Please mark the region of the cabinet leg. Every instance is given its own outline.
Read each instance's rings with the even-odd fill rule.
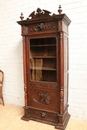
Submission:
[[[62,127],[64,126],[57,125],[56,127],[55,125],[55,129],[61,130],[65,130],[66,129]]]
[[[3,97],[0,97],[2,101],[3,107],[4,105],[4,101]]]
[[[4,100],[2,96],[2,103],[4,107]]]
[[[61,130],[65,130],[65,129],[70,118],[70,115],[67,113],[66,117],[63,123],[59,123],[54,127],[57,129]]]
[[[24,110],[25,115],[24,113],[23,117],[21,117],[22,120],[29,121],[29,111],[28,107],[27,108],[25,105]]]
[[[21,118],[22,120],[29,121],[29,117],[25,115],[22,117]]]

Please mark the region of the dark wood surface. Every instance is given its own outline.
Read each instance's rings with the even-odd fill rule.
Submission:
[[[64,130],[68,122],[70,116],[68,113],[68,72],[69,74],[68,68],[69,70],[68,63],[68,27],[71,21],[70,20],[65,14],[61,14],[62,12],[61,7],[60,5],[58,10],[59,14],[55,14],[49,15],[52,13],[46,10],[42,10],[39,8],[35,11],[32,12],[26,20],[23,20],[24,18],[23,14],[20,15],[21,21],[18,21],[18,24],[20,24],[22,29],[21,33],[23,38],[23,56],[24,76],[24,90],[25,94],[24,95],[25,99],[24,114],[22,118],[23,119],[27,121],[30,120],[34,120],[54,125],[56,129],[59,129]]]

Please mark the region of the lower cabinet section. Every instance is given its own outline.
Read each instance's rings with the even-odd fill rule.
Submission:
[[[41,122],[46,122],[52,124],[58,123],[58,114],[57,113],[53,113],[45,111],[38,110],[34,109],[30,109],[30,118],[31,118],[38,121],[41,120]]]
[[[54,89],[53,91],[53,89],[47,90],[48,89],[37,88],[35,85],[35,88],[31,88],[30,91],[31,91],[31,95],[29,105],[32,107],[36,108],[37,110],[37,108],[42,109],[45,111],[46,110],[50,111],[51,110],[56,112],[59,111],[59,91]]]
[[[32,120],[48,124],[53,125],[54,125],[56,129],[65,130],[67,124],[70,117],[70,115],[68,113],[68,105],[66,108],[63,114],[59,114],[59,112],[51,111],[47,111],[49,110],[45,111],[42,109],[36,109],[29,106],[28,107],[24,107],[25,113],[23,117],[20,119],[26,120],[27,121]]]

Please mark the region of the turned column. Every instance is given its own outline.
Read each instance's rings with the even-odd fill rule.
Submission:
[[[59,75],[61,76],[59,76],[60,78],[60,90],[59,88],[60,94],[60,108],[59,112],[60,110],[60,114],[63,114],[64,107],[63,103],[64,105],[64,50],[63,37],[63,33],[61,30],[60,34],[60,38],[59,36],[60,40],[60,46],[59,44],[60,48],[60,61],[59,59],[60,63],[59,62],[60,66],[60,71],[59,69],[60,73]]]

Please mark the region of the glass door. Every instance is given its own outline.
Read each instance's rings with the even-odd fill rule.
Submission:
[[[30,73],[31,77],[30,75],[30,80],[35,81],[41,81],[52,82],[56,82],[56,38],[38,38],[36,39],[30,39]]]

